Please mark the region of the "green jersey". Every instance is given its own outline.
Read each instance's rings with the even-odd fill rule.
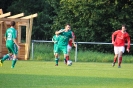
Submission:
[[[58,45],[59,35],[57,36],[58,35],[54,35],[52,39],[52,40],[54,43],[54,53],[56,50]]]
[[[8,28],[6,31],[5,35],[6,39],[6,45],[13,45],[14,43],[14,41],[13,40],[17,38],[17,34],[15,28]]]
[[[52,39],[52,42],[53,40],[54,44],[58,44],[59,36],[60,35],[56,36],[58,35],[54,35]]]
[[[70,38],[72,38],[72,34],[71,31],[66,31],[68,32],[64,32],[60,33],[60,35],[58,43],[59,46],[67,46]],[[62,28],[62,30],[63,30],[63,29]]]

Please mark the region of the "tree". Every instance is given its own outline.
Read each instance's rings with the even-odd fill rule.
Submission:
[[[112,0],[61,0],[60,2],[59,11],[58,9],[56,20],[55,18],[53,28],[58,29],[63,25],[66,23],[70,23],[72,27],[72,30],[75,32],[77,41],[92,42],[111,42],[111,36],[112,32],[121,27],[121,24],[125,22],[126,23],[131,26],[128,27],[131,28],[132,26],[132,20],[128,18],[130,17],[132,18],[133,16],[131,15],[133,11],[131,11],[132,5],[132,1],[126,0],[127,1],[120,0],[122,1]],[[84,47],[89,47],[89,49],[101,51],[105,52],[112,49],[108,48],[110,47],[103,48],[103,46],[97,45],[92,46],[84,45]],[[98,46],[100,48],[95,48]]]
[[[129,0],[36,0],[16,0],[12,2],[11,6],[8,7],[7,11],[10,11],[14,13],[12,14],[16,14],[22,12],[24,12],[26,16],[27,15],[35,13],[38,13],[38,17],[34,20],[32,39],[37,39],[42,40],[40,39],[47,40],[51,40],[51,39],[54,34],[55,30],[59,30],[60,28],[64,28],[65,23],[70,23],[73,31],[75,32],[76,36],[76,41],[91,42],[111,42],[111,35],[116,29],[120,29],[122,23],[126,23],[128,27],[128,31],[132,39],[133,32],[132,27],[133,29],[133,21],[132,23],[133,15],[133,1]],[[106,52],[112,51],[111,47],[107,46],[105,47],[101,45],[94,45],[92,46],[88,45],[84,45],[83,48],[88,48],[92,50],[94,50]],[[5,0],[2,2],[4,3]]]
[[[51,29],[51,27],[53,23],[53,18],[55,15],[55,14],[54,10],[52,6],[54,6],[54,2],[56,1],[52,0],[54,1],[52,3],[51,0],[36,0],[38,1],[34,0],[15,0],[12,4],[12,5],[8,7],[8,11],[11,11],[13,15],[14,14],[17,14],[23,12],[26,14],[24,15],[29,15],[31,14],[38,13],[38,17],[34,19],[33,30],[32,35],[32,39],[37,39],[42,40],[40,39],[46,40],[50,40],[52,36],[50,36],[54,33]]]

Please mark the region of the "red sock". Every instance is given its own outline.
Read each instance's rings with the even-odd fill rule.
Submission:
[[[67,60],[69,60],[69,56],[68,55]]]
[[[69,60],[69,56],[66,56],[66,60],[68,61]]]
[[[122,61],[122,57],[119,57],[119,63],[118,63],[120,67]]]

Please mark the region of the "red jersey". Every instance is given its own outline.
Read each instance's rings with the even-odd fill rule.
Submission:
[[[70,44],[68,45],[72,47],[72,43],[73,45],[72,40],[73,39],[70,39],[68,44]],[[72,32],[72,33],[72,38],[76,39],[75,38],[74,32]]]
[[[129,50],[130,46],[130,37],[128,33],[127,32],[123,32],[120,30],[115,31],[112,35],[112,42],[114,42],[114,46],[125,46],[126,41],[128,43],[127,47]]]

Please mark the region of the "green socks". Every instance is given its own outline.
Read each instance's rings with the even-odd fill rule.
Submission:
[[[60,59],[56,58],[55,61],[58,66],[58,60]]]
[[[1,61],[1,63],[2,63],[11,56],[9,54],[5,54],[7,55],[4,55]],[[12,67],[13,69],[15,65],[17,61],[18,60],[13,58],[12,63],[11,69]]]
[[[14,68],[15,65],[17,61],[18,60],[14,59],[12,61],[12,67],[10,68]]]
[[[1,61],[2,63],[7,59],[9,58],[9,54],[5,54],[7,55],[4,55]]]
[[[64,59],[64,63],[67,64],[67,61],[65,57]]]

